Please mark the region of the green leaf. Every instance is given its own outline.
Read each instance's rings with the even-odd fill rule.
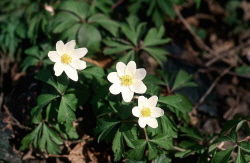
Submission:
[[[185,127],[181,127],[180,131],[182,132],[181,136],[185,136],[197,139],[198,140],[203,141],[203,138],[200,132],[197,128]]]
[[[182,70],[180,70],[177,75],[175,79],[174,83],[172,87],[172,91],[183,87],[193,87],[197,86],[197,84],[193,82],[189,81],[192,80],[193,76],[194,75],[190,75],[186,72]]]
[[[230,134],[223,136],[221,136],[215,140],[212,144],[221,143],[219,142],[226,141],[237,142],[237,133],[236,132],[232,130]]]
[[[113,128],[115,126],[119,123],[121,122],[119,121],[114,119],[106,118],[101,118],[103,119],[99,119],[97,122],[97,126],[95,130],[95,131],[98,135],[99,132],[100,134],[98,138],[98,142],[99,142],[106,137]]]
[[[68,86],[69,82],[69,80],[67,76],[65,75],[59,75],[61,76],[57,77],[57,87],[60,92],[63,93],[65,92]]]
[[[241,148],[238,148],[238,152],[235,163],[247,163],[247,162],[242,151],[241,152]]]
[[[64,125],[65,125],[66,129],[66,132],[69,137],[69,138],[73,139],[77,139],[79,137],[74,126],[73,125],[73,121],[66,121]]]
[[[146,144],[148,144],[148,150],[149,148],[148,155],[148,159],[151,160],[157,157],[157,152],[158,154],[156,146],[152,143],[150,141]]]
[[[143,48],[143,50],[147,51],[157,62],[162,68],[163,66],[163,62],[166,62],[167,60],[166,54],[168,54],[168,53],[164,48],[152,47],[145,47],[147,48]]]
[[[68,0],[70,1],[62,1],[60,4],[59,9],[62,11],[66,11],[70,13],[68,14],[72,14],[75,15],[80,18],[84,20],[88,15],[89,8],[90,8],[88,4],[88,3],[81,1],[82,2],[78,1]]]
[[[110,32],[113,36],[116,36],[118,31],[119,24],[116,22],[112,20],[108,17],[105,15],[101,14],[97,14],[92,16],[88,19],[89,24],[90,23],[96,23],[100,25],[105,29]]]
[[[243,141],[239,143],[240,148],[245,151],[250,153],[250,142],[244,141]]]
[[[143,156],[144,158],[144,154],[145,148],[147,143],[146,140],[142,139],[144,140],[139,139],[139,140],[134,141],[135,149],[132,149],[126,152],[125,155],[126,158],[137,160],[137,161],[142,160]]]
[[[171,159],[166,156],[166,154],[160,154],[162,155],[158,155],[158,156],[154,161],[154,163],[171,163]]]
[[[114,160],[115,162],[120,160],[122,157],[122,155],[124,151],[124,146],[122,140],[122,133],[118,130],[116,133],[115,137],[114,137],[112,145],[112,149],[114,153]]]
[[[146,26],[146,23],[140,23],[138,26],[139,21],[138,17],[137,17],[133,15],[130,16],[126,19],[127,23],[128,24],[123,24],[121,27],[123,33],[127,38],[129,40],[132,42],[134,46],[137,46],[138,44],[138,40],[139,42],[140,38],[144,31]]]
[[[30,144],[35,138],[38,134],[42,128],[42,123],[40,123],[32,132],[24,137],[21,142],[22,146],[21,144],[20,150],[23,150],[27,148],[27,146],[28,148]]]
[[[216,153],[215,154],[212,158],[212,159],[211,163],[227,163],[229,159],[231,154],[235,147],[232,147],[228,149],[223,151],[220,151]]]
[[[147,84],[164,85],[166,84],[155,75],[147,75],[143,80],[144,83]]]
[[[38,96],[37,101],[37,106],[33,108],[31,112],[32,120],[33,123],[37,123],[41,122],[42,118],[41,113],[43,108],[50,103],[50,102],[58,97],[59,97],[59,95],[53,94],[42,94]]]
[[[228,121],[223,125],[223,129],[222,129],[220,134],[222,135],[230,130],[238,125],[242,120],[238,119],[233,119],[229,121]]]
[[[166,114],[164,115],[159,118],[157,118],[158,122],[158,124],[159,126],[155,129],[149,127],[148,126],[147,131],[152,133],[153,136],[158,135],[160,133],[172,138],[177,138],[177,127],[173,120],[169,117],[170,116]],[[168,143],[167,147],[169,145]]]
[[[164,30],[165,31],[163,26],[162,25],[159,29],[159,30],[156,28],[151,28],[147,34],[144,40],[143,45],[143,46],[147,47],[145,46],[153,46],[165,44],[171,41],[170,40],[169,38],[163,39],[161,39],[164,34]]]
[[[53,86],[56,90],[58,90],[57,87],[57,85],[54,78],[51,76],[53,76],[50,69],[43,69],[45,70],[40,70],[35,77],[35,78],[44,82],[48,84]]]
[[[90,24],[83,24],[80,28],[78,32],[78,37],[77,35],[78,41],[80,46],[83,46],[89,49],[94,52],[99,51],[100,49],[100,42],[102,39],[102,37],[99,30],[94,26]]]
[[[58,122],[74,121],[76,119],[75,114],[67,103],[67,99],[66,101],[65,98],[62,97],[59,108],[58,115],[57,120],[58,118]]]
[[[191,102],[186,96],[180,94],[176,94],[176,95],[167,96],[167,97],[160,96],[159,101],[161,103],[163,103],[173,107],[176,109],[177,109],[183,113],[185,113],[185,114],[192,111],[193,104]]]
[[[152,142],[167,150],[168,150],[172,149],[173,145],[173,141],[172,138],[164,134],[160,134],[156,136],[151,139],[150,138],[150,142]]]
[[[66,103],[68,107],[69,106],[74,112],[76,110],[77,106],[78,99],[77,98],[75,94],[70,92],[65,92],[67,93],[63,95],[62,98],[62,99],[65,103],[65,105]],[[72,90],[73,92],[73,89]]]

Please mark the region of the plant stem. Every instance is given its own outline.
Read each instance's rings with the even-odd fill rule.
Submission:
[[[149,140],[146,130],[145,126],[143,129],[144,129],[144,132],[147,143]]]

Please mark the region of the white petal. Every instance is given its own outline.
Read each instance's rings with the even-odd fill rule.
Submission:
[[[127,75],[134,76],[134,75],[136,71],[136,63],[134,61],[130,61],[127,65],[125,70],[125,74]]]
[[[139,96],[138,101],[138,105],[141,110],[143,107],[147,107],[148,103],[147,102],[148,99],[143,96]]]
[[[146,119],[144,118],[139,118],[138,123],[141,128],[144,128],[145,127],[147,123],[146,124]]]
[[[116,65],[116,69],[119,77],[122,77],[125,73],[126,65],[122,62],[118,62]]]
[[[64,65],[60,62],[56,62],[54,65],[53,70],[54,68],[55,74],[56,76],[60,76],[64,70]]]
[[[146,124],[147,123],[150,127],[155,128],[159,127],[158,126],[158,123],[156,119],[154,118],[147,118]]]
[[[141,69],[136,69],[136,71],[134,77],[135,79],[142,80],[145,78],[146,74],[146,70],[143,68],[139,68]]]
[[[121,88],[120,84],[116,83],[114,84],[112,84],[109,89],[110,92],[115,95],[119,94],[121,92]]]
[[[134,107],[132,110],[132,114],[136,117],[140,117],[140,113],[141,115],[139,107]]]
[[[61,57],[58,55],[57,51],[49,51],[48,56],[51,61],[56,62],[60,61]]]
[[[160,117],[164,115],[164,110],[158,107],[153,108],[155,109],[151,109],[151,117],[156,118]]]
[[[70,63],[70,67],[71,65],[74,69],[81,70],[82,70],[86,68],[86,62],[79,59],[72,61],[72,63]]]
[[[112,83],[120,83],[120,79],[117,73],[118,72],[112,72],[108,74],[107,79]]]
[[[61,40],[57,42],[56,45],[56,51],[57,51],[59,56],[63,55],[64,51],[64,44]]]
[[[156,107],[158,101],[158,97],[157,96],[153,96],[149,98],[148,101],[148,106],[149,108],[153,108]]]
[[[76,44],[75,40],[71,40],[70,42],[66,43],[64,49],[65,47],[65,52],[69,54],[73,54],[72,53],[74,50],[74,48]]]
[[[69,66],[66,66],[64,70],[67,76],[74,81],[77,81],[78,79],[78,77],[77,70],[68,65]]]
[[[132,91],[136,93],[142,94],[146,92],[147,88],[143,82],[139,80],[135,79],[133,80],[134,84],[130,86],[129,86],[131,90]]]
[[[122,96],[124,101],[126,102],[130,102],[132,100],[134,93],[135,92],[133,92],[127,87],[122,87],[122,91],[121,89],[122,93]]]
[[[73,58],[77,58],[78,59],[84,57],[87,53],[88,52],[87,48],[77,48],[79,49],[74,49],[71,55],[72,55]]]

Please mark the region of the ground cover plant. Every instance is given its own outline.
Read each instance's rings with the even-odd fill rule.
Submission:
[[[250,2],[243,0],[218,1],[210,0],[65,0],[22,0],[16,1],[0,0],[0,60],[1,64],[0,81],[0,162],[63,162],[82,163],[87,162],[166,163],[170,162],[225,163],[250,163],[249,89],[250,57],[249,40],[250,36],[249,25],[250,15],[249,10]]]

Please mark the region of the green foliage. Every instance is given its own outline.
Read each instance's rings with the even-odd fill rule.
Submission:
[[[62,139],[61,138],[56,131],[48,126],[44,123],[40,123],[31,133],[24,137],[24,138],[22,141],[22,145],[19,150],[23,150],[27,148],[30,144],[32,141],[35,148],[39,148],[42,151],[46,150],[45,149],[50,153],[54,154],[58,154],[60,151],[59,145],[63,143]]]
[[[24,53],[27,55],[23,61],[21,65],[22,69],[22,71],[26,71],[27,68],[31,66],[38,65],[42,65],[46,66],[52,62],[47,57],[47,49],[51,48],[49,44],[43,44],[39,46],[41,47],[35,46],[34,46],[25,50]]]
[[[101,27],[107,31],[114,36],[117,34],[118,27],[119,25],[114,20],[110,19],[108,15],[103,14],[97,11],[101,11],[105,13],[109,12],[107,6],[112,4],[110,2],[98,1],[92,2],[96,5],[91,5],[86,1],[77,1],[72,0],[68,1],[64,1],[60,4],[58,8],[58,12],[55,16],[53,22],[52,28],[54,33],[61,33],[61,39],[65,40],[73,40],[71,39],[77,40],[80,46],[88,47],[90,53],[98,52],[100,49],[100,45],[102,38],[102,33],[101,35],[102,30],[97,27]],[[64,20],[67,19],[67,21]]]
[[[163,48],[157,46],[162,45],[167,43],[171,40],[168,38],[162,38],[164,37],[164,33],[165,31],[163,26],[162,26],[158,28],[151,28],[147,33],[144,38],[143,40],[142,36],[144,35],[146,28],[146,23],[139,23],[139,19],[136,16],[132,15],[126,19],[127,23],[121,26],[121,30],[122,34],[126,37],[126,40],[118,38],[114,39],[110,39],[104,40],[105,44],[111,48],[104,49],[104,53],[107,55],[115,54],[119,53],[123,53],[123,56],[118,59],[118,61],[122,61],[126,63],[130,60],[138,60],[138,55],[141,51],[145,51],[151,55],[161,66],[164,61],[166,61],[166,57],[167,51]]]

